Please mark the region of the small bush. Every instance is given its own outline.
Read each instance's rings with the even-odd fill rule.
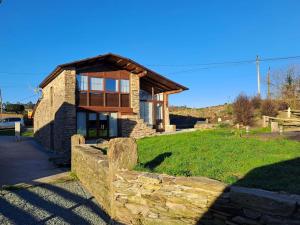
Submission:
[[[254,112],[253,106],[250,100],[246,95],[240,94],[236,99],[233,105],[233,112],[235,117],[235,121],[238,123],[242,123],[244,125],[251,125],[253,124]]]
[[[279,110],[287,110],[289,108],[289,104],[287,102],[283,101],[279,101],[277,104],[278,111]]]
[[[225,107],[226,113],[226,114],[231,115],[233,114],[233,108],[232,104],[226,104],[226,109]]]
[[[265,116],[273,116],[271,117],[277,116],[278,112],[276,105],[277,104],[273,101],[269,99],[262,101],[261,110],[261,114]]]
[[[257,96],[252,97],[251,102],[254,108],[255,109],[259,109],[261,106],[262,100],[260,96],[259,95],[255,95]]]

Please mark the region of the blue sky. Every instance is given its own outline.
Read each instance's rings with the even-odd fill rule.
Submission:
[[[177,0],[167,1],[133,1],[63,0],[31,0],[21,1],[3,0],[0,9],[0,88],[2,89],[4,101],[36,101],[36,97],[29,97],[35,94],[32,89],[58,64],[110,52],[119,54],[130,58],[188,87],[191,90],[171,96],[170,103],[174,105],[184,105],[196,107],[220,104],[231,101],[241,92],[251,95],[256,94],[256,68],[254,63],[231,66],[223,66],[206,69],[200,66],[196,67],[191,65],[205,63],[254,59],[258,53],[262,58],[300,55],[300,1],[296,0],[218,1],[181,1]],[[274,70],[285,67],[290,64],[299,64],[300,60],[284,60],[286,61],[267,62],[261,63],[263,89],[265,89],[265,75],[269,66]],[[189,65],[183,67],[179,65]]]

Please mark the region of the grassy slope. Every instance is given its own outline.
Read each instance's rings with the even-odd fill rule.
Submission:
[[[160,136],[142,139],[138,141],[139,149],[139,158],[140,164],[135,168],[138,170],[143,170],[174,175],[195,176],[204,176],[219,180],[229,184],[235,184],[243,186],[255,187],[278,191],[283,190],[288,192],[300,194],[300,143],[295,141],[285,140],[277,140],[263,141],[252,138],[241,138],[226,129],[209,131],[199,131],[166,136]],[[281,161],[292,160],[294,161],[283,162]]]

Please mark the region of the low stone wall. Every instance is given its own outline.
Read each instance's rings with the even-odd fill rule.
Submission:
[[[228,186],[223,183],[211,179],[200,177],[177,177],[160,174],[132,171],[133,166],[137,161],[137,148],[134,140],[127,138],[114,139],[110,144],[108,156],[104,155],[98,149],[83,145],[75,145],[79,142],[73,139],[72,156],[72,168],[82,183],[92,194],[112,218],[125,224],[178,224],[247,225],[300,224],[300,196],[283,194],[263,190]]]
[[[148,127],[144,120],[135,115],[124,115],[120,118],[121,124],[120,122],[121,128],[121,136],[124,137],[129,137],[136,138],[136,139],[150,136],[156,133],[156,130],[151,128],[152,127]]]

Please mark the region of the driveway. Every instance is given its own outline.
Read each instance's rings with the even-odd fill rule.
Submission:
[[[4,190],[0,191],[0,225],[39,225],[43,224],[50,225],[71,225],[75,224],[86,225],[100,225],[111,224],[112,220],[101,209],[93,197],[82,187],[78,181],[67,181],[69,182],[47,184],[43,184],[29,188],[14,190]]]
[[[27,138],[23,137],[21,142],[16,142],[14,136],[0,136],[0,187],[3,185],[10,185],[20,183],[31,183],[33,180],[57,174],[63,171],[56,167],[48,160],[49,157],[44,150],[39,144],[35,142],[33,138]]]

